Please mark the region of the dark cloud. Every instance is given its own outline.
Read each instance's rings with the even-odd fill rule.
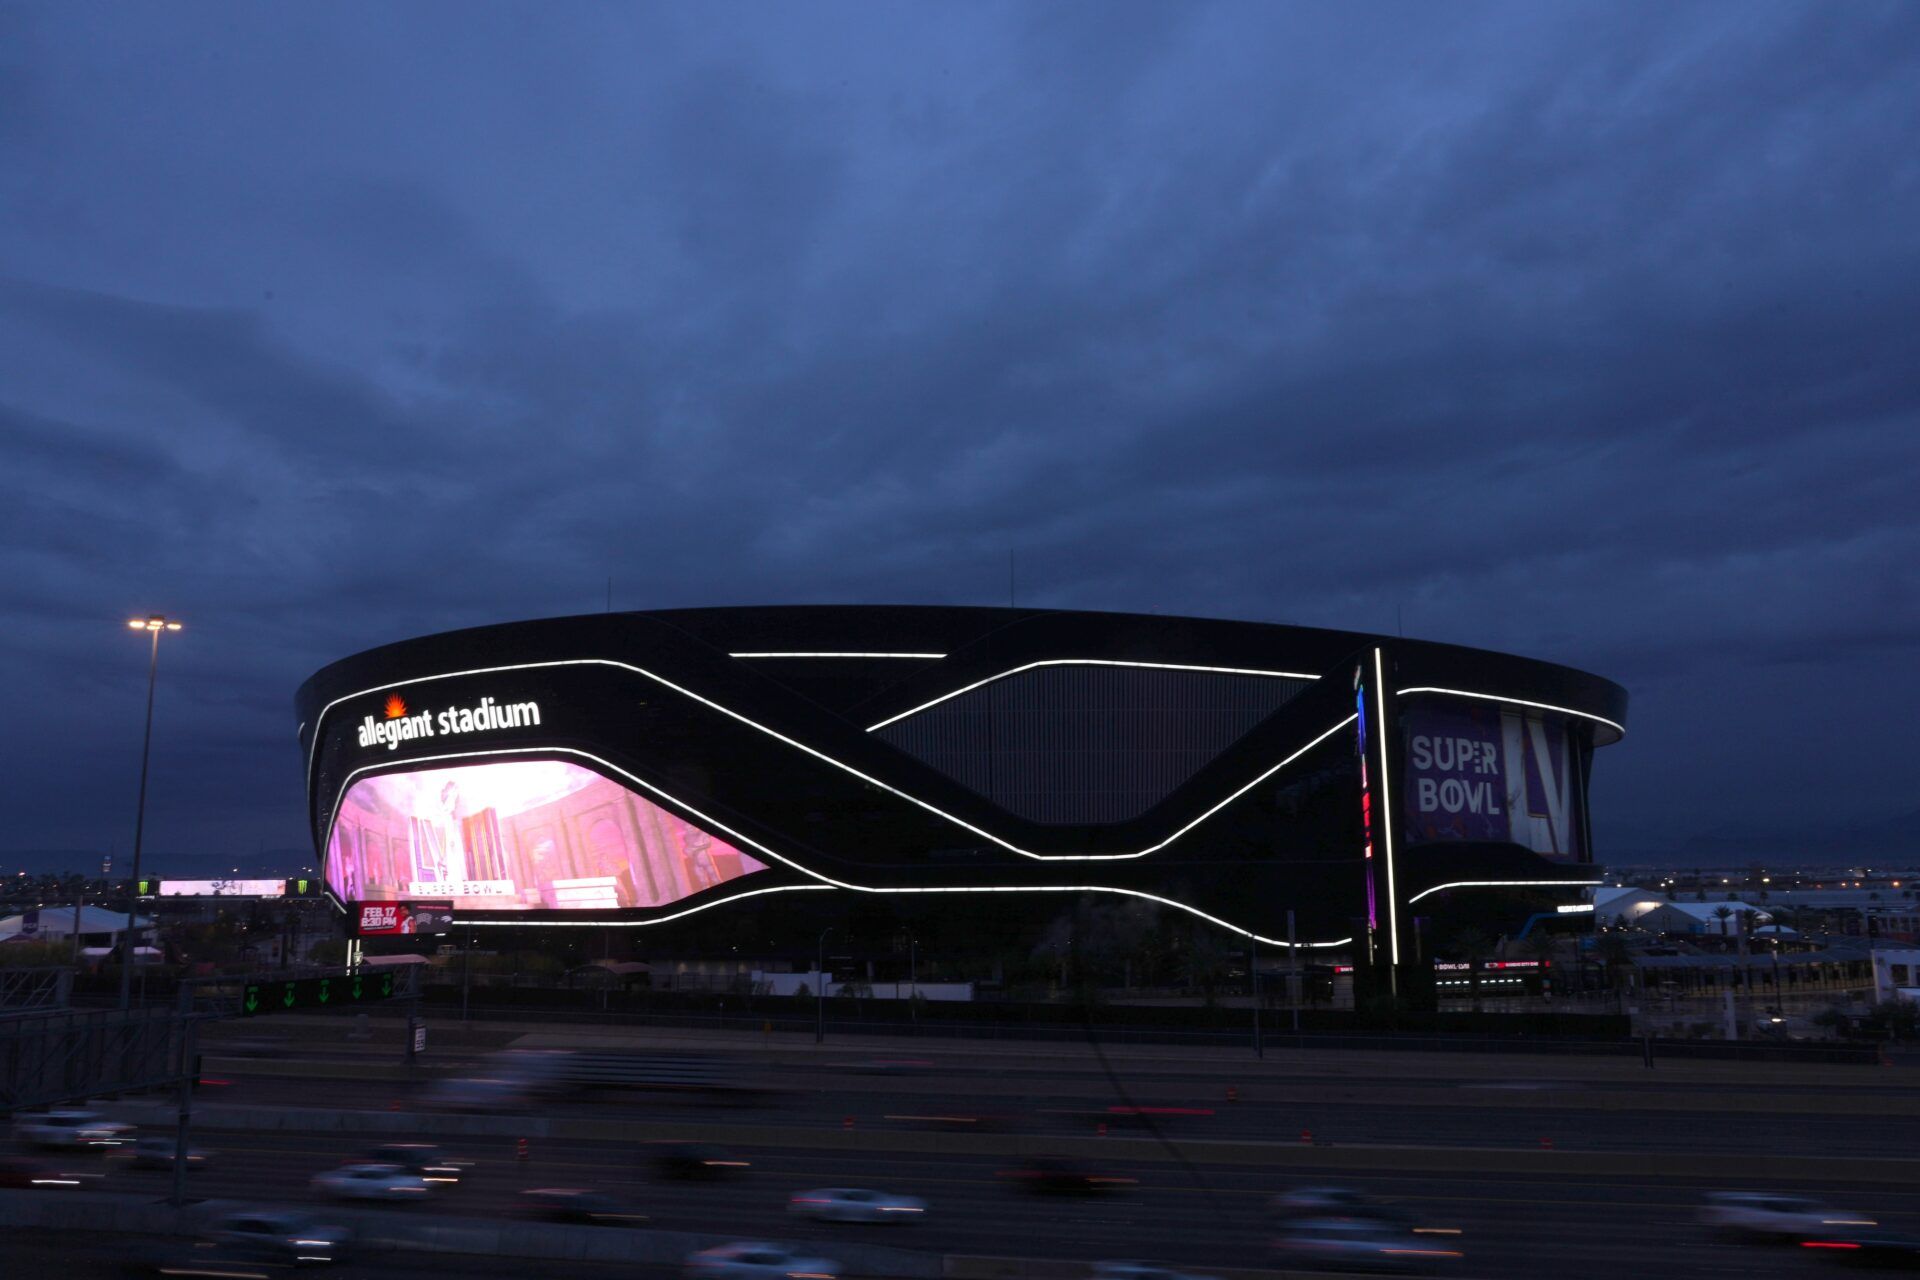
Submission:
[[[101,846],[127,835],[143,670],[121,615],[162,608],[190,619],[165,650],[152,831],[157,847],[239,853],[302,841],[288,694],[314,666],[407,633],[598,607],[609,575],[625,607],[783,600],[1002,601],[1011,547],[1025,603],[1204,613],[1391,630],[1557,658],[1622,679],[1634,692],[1634,734],[1601,757],[1596,794],[1602,844],[1652,853],[1738,828],[1879,830],[1911,806],[1892,707],[1915,704],[1920,386],[1910,313],[1920,286],[1919,17],[1904,3],[1680,9],[1499,5],[1365,10],[1109,3],[901,10],[880,6],[534,11],[427,5],[97,13],[52,7],[0,9],[0,637],[7,679],[9,847]]]

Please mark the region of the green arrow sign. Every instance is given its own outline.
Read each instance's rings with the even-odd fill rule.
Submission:
[[[395,994],[394,974],[374,974],[372,983],[360,974],[279,981],[280,993],[277,1001],[267,994],[265,982],[245,984],[241,1000],[241,1015],[247,1016],[314,1007],[330,1008],[335,1003],[357,1002],[392,998]],[[334,981],[342,984],[336,991]]]

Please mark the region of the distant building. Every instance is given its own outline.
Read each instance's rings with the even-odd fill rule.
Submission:
[[[76,930],[76,913],[71,905],[40,908],[37,912],[23,913],[0,919],[0,944],[15,942],[62,942],[71,944]],[[89,905],[80,908],[77,931],[83,947],[110,948],[117,945],[128,923],[127,913]],[[141,941],[151,941],[153,920],[143,916],[136,919],[137,938]]]
[[[1920,949],[1877,948],[1872,953],[1874,996],[1876,1003],[1899,999],[1920,1003]]]
[[[1753,928],[1770,925],[1774,919],[1769,912],[1744,901],[1668,901],[1662,893],[1644,889],[1607,887],[1595,890],[1595,920],[1605,926],[1623,920],[1629,925],[1654,933],[1717,936],[1739,936],[1745,927],[1742,916],[1751,912]]]

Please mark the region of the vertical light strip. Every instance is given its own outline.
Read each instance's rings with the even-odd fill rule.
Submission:
[[[1387,721],[1384,702],[1385,696],[1382,651],[1377,646],[1374,651],[1376,712],[1375,730],[1379,743],[1380,773],[1378,791],[1380,798],[1380,828],[1384,843],[1387,885],[1390,963],[1397,967],[1399,962],[1397,922],[1397,898],[1393,844],[1394,811],[1391,804],[1387,771]]]

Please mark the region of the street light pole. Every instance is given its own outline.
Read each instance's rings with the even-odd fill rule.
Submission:
[[[816,985],[816,1045],[823,1043],[824,1037],[824,998],[826,983],[826,977],[824,969],[824,941],[832,929],[831,925],[821,931],[817,944]]]
[[[132,967],[136,957],[137,943],[136,929],[144,816],[144,806],[147,784],[159,638],[162,631],[180,631],[182,624],[159,616],[129,620],[128,628],[150,632],[151,641],[148,688],[131,873],[128,897],[128,924],[123,947],[119,1007],[123,1012],[130,1008]]]

